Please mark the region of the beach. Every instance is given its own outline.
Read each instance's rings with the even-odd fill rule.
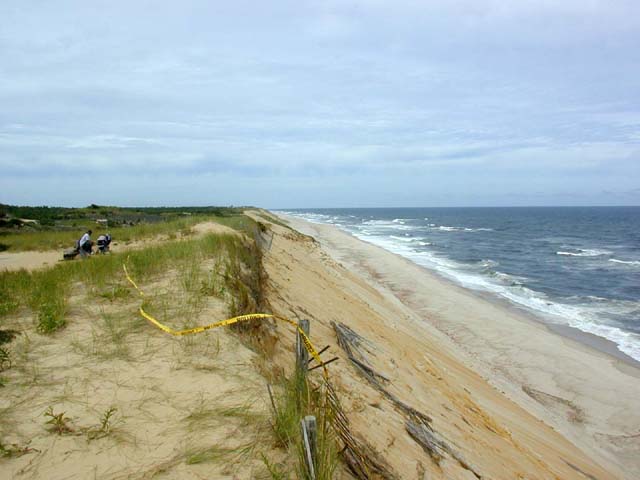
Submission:
[[[565,331],[561,334],[534,320],[525,313],[457,286],[408,260],[360,240],[332,226],[315,224],[291,217],[283,217],[297,230],[316,239],[327,254],[370,285],[389,302],[402,311],[404,315],[386,316],[383,323],[390,330],[409,329],[413,337],[435,344],[457,361],[478,374],[503,396],[560,434],[597,462],[624,478],[637,478],[640,473],[640,461],[636,454],[640,447],[640,371],[632,360],[610,355],[604,352],[608,347],[602,344],[598,350],[571,337],[575,332]],[[497,405],[483,402],[482,407],[493,410]],[[419,356],[422,352],[402,353]]]
[[[290,218],[278,219],[261,210],[245,211],[256,230],[234,230],[215,222],[198,222],[184,238],[170,239],[159,235],[137,240],[110,255],[58,265],[20,265],[19,251],[11,256],[15,268],[29,266],[39,278],[64,272],[93,273],[92,286],[70,283],[64,324],[51,336],[33,329],[38,317],[31,308],[17,308],[5,317],[3,326],[17,335],[6,346],[13,364],[4,370],[0,421],[3,453],[0,478],[219,478],[269,478],[273,468],[296,475],[297,445],[284,443],[275,436],[275,415],[283,410],[283,378],[290,378],[295,368],[296,321],[309,320],[309,347],[315,350],[307,377],[312,395],[331,388],[333,406],[301,415],[332,415],[336,467],[329,478],[448,480],[577,479],[638,479],[638,370],[633,364],[556,333],[513,308],[451,284],[403,258],[332,227]],[[186,336],[169,335],[142,314],[139,287],[144,293],[144,307],[173,329],[210,326],[239,313],[231,308],[249,290],[261,304],[247,305],[245,312],[277,314],[281,321],[262,319],[246,332],[231,331],[227,323]],[[365,463],[365,473],[354,473],[354,455]],[[137,287],[127,280],[122,263],[130,265]],[[229,272],[228,257],[245,263]],[[27,272],[3,272],[7,280],[24,276]],[[103,285],[97,272],[112,272]],[[168,252],[184,252],[178,261]],[[53,427],[47,416],[61,418]],[[318,352],[327,370],[317,365]],[[296,433],[301,416],[294,414]],[[154,274],[134,269],[156,269]]]

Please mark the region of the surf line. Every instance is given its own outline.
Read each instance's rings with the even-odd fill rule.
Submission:
[[[323,369],[323,376],[328,379],[328,370],[325,363],[321,358],[317,350],[312,343],[307,335],[299,326],[295,321],[275,314],[257,313],[242,315],[226,319],[205,325],[183,330],[175,330],[161,323],[151,315],[145,311],[141,305],[139,308],[140,315],[156,327],[164,332],[174,336],[181,336],[195,334],[245,321],[272,318],[272,319],[282,321],[294,327],[299,334],[306,349],[309,353]],[[131,277],[128,271],[125,263],[122,264],[126,278],[136,290],[141,298],[145,298],[145,294]]]

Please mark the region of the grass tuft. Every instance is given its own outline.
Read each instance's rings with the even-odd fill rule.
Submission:
[[[96,427],[87,430],[87,438],[90,440],[94,440],[105,437],[111,433],[113,426],[113,420],[115,415],[117,411],[117,407],[111,406],[101,415],[100,420],[100,424]]]
[[[223,461],[227,464],[239,463],[244,461],[252,455],[256,447],[256,442],[250,442],[236,447],[226,447],[214,446],[187,452],[186,457],[186,463],[190,465],[203,463]]]
[[[69,424],[70,418],[65,416],[65,412],[55,413],[50,405],[43,415],[48,419],[45,423],[50,426],[49,430],[56,433],[60,435],[74,432],[74,430]]]
[[[39,307],[38,311],[37,332],[44,334],[50,334],[64,327],[66,324],[65,316],[66,304],[63,297],[42,303]]]
[[[327,405],[326,393],[323,388],[311,390],[305,376],[296,371],[291,378],[284,378],[279,392],[274,399],[275,404],[273,426],[274,432],[281,446],[287,447],[295,453],[298,463],[297,467],[298,477],[304,479],[310,478],[307,469],[300,428],[300,420],[307,415],[312,415],[316,417],[317,427],[317,457],[315,466],[315,480],[331,480],[338,463],[337,446],[336,437],[331,425],[331,412]]]
[[[287,466],[281,463],[274,463],[270,462],[268,458],[261,452],[261,457],[263,461],[272,480],[289,480],[290,476],[288,471]]]

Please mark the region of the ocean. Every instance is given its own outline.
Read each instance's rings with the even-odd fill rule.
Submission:
[[[640,362],[640,207],[532,207],[528,208],[407,208],[282,210],[281,213],[299,217],[312,222],[335,225],[361,239],[400,255],[464,287],[494,295],[528,311],[544,322],[566,325],[602,337],[615,343],[620,351]]]

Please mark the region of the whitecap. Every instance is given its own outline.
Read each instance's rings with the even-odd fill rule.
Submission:
[[[611,262],[619,264],[634,266],[640,266],[640,261],[626,261],[613,258],[608,260]]]
[[[569,252],[571,251],[560,251],[556,252],[557,255],[564,256],[587,257],[594,257],[610,255],[612,252],[606,250],[592,249],[577,249],[577,251]]]

